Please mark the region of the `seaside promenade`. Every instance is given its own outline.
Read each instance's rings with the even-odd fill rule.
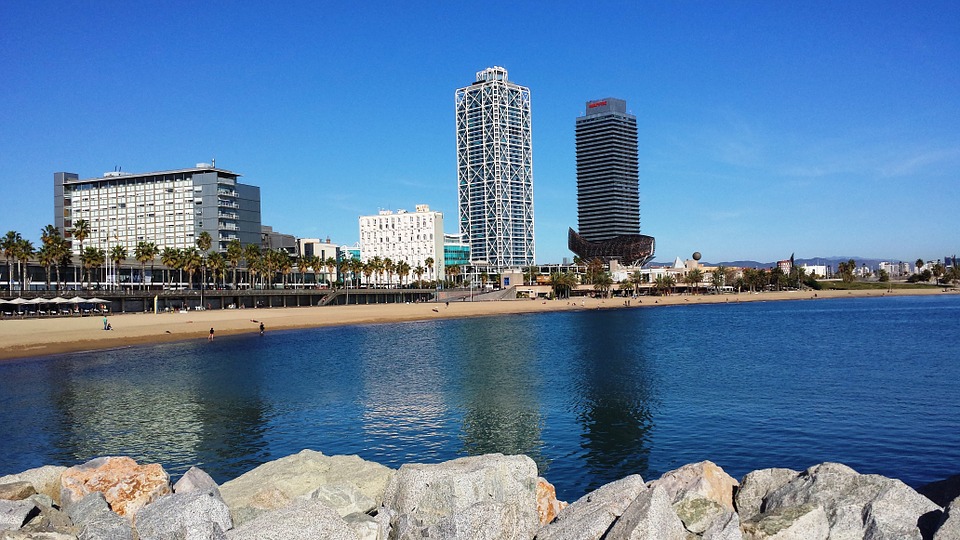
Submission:
[[[279,308],[213,310],[148,314],[121,314],[108,316],[113,330],[103,331],[102,315],[70,318],[0,320],[0,360],[194,339],[207,339],[210,328],[214,328],[217,336],[257,332],[262,321],[267,331],[345,325],[414,321],[444,318],[473,317],[593,309],[629,309],[680,305],[793,300],[822,300],[834,298],[957,294],[940,289],[912,290],[886,291],[796,291],[710,295],[673,295],[630,299],[628,307],[623,298],[579,298],[567,300],[532,300],[526,299],[480,302],[418,303]]]

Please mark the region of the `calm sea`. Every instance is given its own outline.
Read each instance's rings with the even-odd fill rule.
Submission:
[[[606,482],[637,472],[649,480],[683,464],[709,458],[737,478],[752,470],[769,467],[804,468],[823,461],[841,461],[860,471],[897,477],[914,486],[960,473],[960,296],[801,301],[603,310],[287,331],[54,357],[0,363],[0,475],[46,464],[72,465],[100,455],[129,455],[142,462],[161,462],[174,478],[196,463],[221,483],[264,462],[309,448],[332,454],[353,454],[394,467],[406,462],[436,462],[490,451],[531,455],[562,498],[572,500]]]

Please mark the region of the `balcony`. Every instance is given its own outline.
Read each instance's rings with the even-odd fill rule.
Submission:
[[[239,219],[239,215],[237,213],[233,212],[226,212],[222,211],[218,212],[218,218],[231,219],[235,219],[233,220]]]
[[[223,188],[218,188],[217,193],[218,191],[218,195],[228,196],[232,197],[236,197],[237,196],[237,192],[235,190]]]
[[[231,201],[222,200],[218,199],[218,207],[223,208],[230,208],[239,209],[239,204],[235,202]]]

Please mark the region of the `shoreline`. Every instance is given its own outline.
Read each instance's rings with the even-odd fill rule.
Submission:
[[[212,326],[216,336],[257,332],[261,321],[269,331],[398,322],[596,309],[628,309],[660,306],[844,298],[896,296],[921,296],[957,294],[957,291],[910,289],[888,291],[876,290],[854,291],[794,291],[708,295],[641,296],[636,298],[579,298],[567,300],[531,300],[527,299],[473,302],[349,305],[341,306],[240,309],[161,313],[127,313],[108,316],[113,330],[102,331],[102,316],[0,320],[0,361],[11,361],[65,353],[94,351],[207,338]]]

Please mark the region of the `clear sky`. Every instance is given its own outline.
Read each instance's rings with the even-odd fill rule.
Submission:
[[[52,181],[54,171],[74,172],[87,179],[115,169],[139,173],[185,167],[212,160],[261,188],[263,223],[290,234],[352,244],[358,240],[357,216],[424,203],[444,213],[447,232],[457,232],[454,91],[475,81],[475,72],[496,64],[508,69],[510,79],[531,89],[537,261],[556,262],[567,256],[566,230],[577,224],[574,125],[587,100],[619,96],[638,119],[642,233],[657,237],[657,261],[701,251],[705,261],[846,255],[907,260],[940,258],[960,251],[960,2],[496,2],[21,2],[0,0],[0,230],[16,229],[39,244],[39,229],[53,220]]]

